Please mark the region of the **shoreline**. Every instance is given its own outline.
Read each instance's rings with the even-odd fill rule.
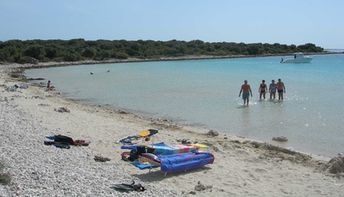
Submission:
[[[88,60],[69,62],[40,62],[36,64],[30,63],[21,64],[17,63],[8,63],[4,62],[2,65],[0,61],[0,66],[13,66],[18,69],[18,68],[27,69],[41,68],[54,67],[58,67],[71,66],[93,64],[103,64],[122,63],[126,63],[147,62],[170,61],[175,61],[196,60],[229,59],[244,58],[248,58],[271,57],[286,56],[290,56],[294,53],[283,53],[279,54],[275,54],[253,55],[240,55],[218,56],[192,56],[170,57],[154,58],[148,59],[130,58],[122,60],[118,59],[98,60]],[[344,54],[337,52],[322,52],[318,53],[303,53],[306,55],[323,55]]]
[[[209,131],[213,131],[218,132],[221,136],[225,137],[234,138],[234,141],[240,141],[240,143],[246,144],[248,143],[254,146],[262,147],[265,149],[271,149],[290,154],[299,154],[303,157],[308,157],[325,162],[329,161],[331,157],[319,154],[308,152],[303,151],[289,147],[282,147],[277,144],[282,142],[277,142],[274,144],[260,140],[243,136],[241,136],[231,133],[227,133],[223,131],[213,129],[206,126],[201,123],[183,123],[177,120],[173,120],[173,118],[163,117],[154,117],[148,112],[138,111],[112,106],[108,104],[103,105],[94,103],[94,102],[86,100],[69,98],[64,95],[60,92],[55,90],[50,92],[55,95],[54,96],[67,102],[73,103],[81,107],[84,106],[87,108],[95,109],[95,111],[102,111],[108,114],[114,114],[128,116],[128,117],[145,121],[157,128],[164,129],[170,129],[175,130],[177,129],[189,132],[197,135],[201,134],[205,135]],[[45,88],[37,86],[43,92]]]
[[[132,118],[136,118],[150,122],[154,125],[167,128],[179,129],[188,128],[197,132],[199,131],[206,132],[213,129],[203,125],[200,123],[183,123],[180,121],[167,117],[155,117],[150,112],[137,111],[120,107],[112,106],[108,104],[103,105],[94,103],[94,102],[86,100],[69,98],[62,93],[57,91],[52,91],[55,97],[83,106],[87,106],[93,108],[101,109],[111,114],[114,113],[131,116]],[[9,76],[14,80],[24,81],[28,82],[26,76],[23,74],[26,69],[34,69],[54,67],[58,67],[82,65],[86,64],[123,63],[143,62],[162,61],[178,61],[191,60],[214,59],[250,58],[276,56],[280,56],[281,54],[275,55],[249,56],[235,56],[213,57],[194,57],[178,59],[169,59],[161,60],[157,59],[149,60],[140,60],[135,59],[126,61],[99,61],[55,62],[48,62],[36,64],[11,64],[3,65],[11,70],[8,74],[11,75],[13,74],[17,77]],[[228,133],[218,130],[214,130],[222,135],[227,136],[227,135],[243,141],[249,141],[263,145],[268,145],[286,152],[293,152],[308,156],[318,160],[327,161],[331,159],[329,156],[299,150],[292,147],[285,147],[279,146],[279,142],[273,143],[251,138],[236,135],[232,133]],[[326,52],[324,53],[311,53],[315,55],[324,55],[341,54],[343,53],[331,52]],[[44,90],[44,88],[36,86],[42,90]],[[29,80],[30,85],[34,85]]]
[[[20,80],[26,80],[26,76],[23,75],[23,72],[27,69],[35,69],[53,67],[58,67],[71,66],[93,64],[129,63],[138,62],[166,61],[177,61],[192,60],[215,59],[221,59],[244,58],[254,58],[276,56],[287,55],[289,54],[274,54],[270,55],[248,56],[237,55],[239,56],[224,56],[220,57],[216,56],[192,57],[175,58],[157,59],[148,59],[144,60],[140,59],[118,60],[92,61],[63,62],[48,62],[36,64],[9,64],[8,67],[12,65],[18,69],[14,69],[13,73],[18,76]],[[179,121],[167,116],[161,117],[163,116],[154,117],[153,113],[142,111],[138,111],[130,109],[123,108],[119,106],[111,106],[107,104],[101,106],[109,111],[118,112],[126,114],[130,114],[135,117],[143,119],[147,121],[152,121],[158,124],[162,124],[166,123],[173,126],[177,128],[188,127],[195,127],[196,130],[215,130],[206,126],[201,123],[190,123],[183,121],[184,120]],[[292,147],[283,147],[279,146],[279,142],[272,143],[261,140],[239,136],[235,134],[231,133],[227,133],[223,131],[217,130],[215,131],[225,134],[234,136],[261,143],[266,143],[283,148],[289,150],[295,151],[307,155],[309,155],[315,158],[327,161],[330,160],[330,156],[328,156],[317,153],[299,150]],[[72,102],[79,103],[93,107],[97,107],[101,105],[94,103],[91,101],[68,98],[60,93],[59,92],[59,96]],[[332,52],[323,52],[321,53],[307,53],[307,55],[329,55],[342,54],[344,53]]]
[[[208,130],[191,126],[180,125],[166,119],[147,119],[136,114],[95,104],[86,104],[82,101],[67,99],[57,92],[50,91],[46,92],[43,88],[33,86],[29,84],[29,88],[14,92],[7,92],[3,90],[0,100],[0,107],[5,114],[5,130],[0,133],[5,140],[1,146],[4,151],[0,158],[8,166],[7,171],[14,177],[12,185],[6,187],[10,194],[25,195],[46,195],[51,192],[57,196],[64,195],[83,195],[87,194],[107,196],[122,196],[109,188],[109,184],[114,182],[135,180],[147,186],[149,193],[129,193],[135,196],[192,196],[198,181],[203,184],[212,186],[212,190],[196,191],[197,196],[226,196],[230,195],[241,196],[253,195],[258,196],[276,196],[305,195],[320,196],[324,194],[335,196],[340,194],[344,185],[344,181],[337,178],[319,169],[327,162],[310,155],[250,139],[219,132],[219,136],[211,137],[207,135]],[[148,128],[156,128],[160,131],[155,142],[163,141],[167,143],[176,144],[178,139],[187,139],[191,141],[208,144],[210,152],[215,154],[215,163],[203,169],[182,173],[172,174],[164,178],[161,172],[157,171],[149,173],[136,169],[127,163],[121,161],[119,155],[122,151],[119,147],[118,140],[122,138]],[[54,147],[43,146],[44,135],[59,134],[91,140],[90,147],[74,147],[69,150],[59,150]],[[0,66],[0,90],[11,84],[23,83],[20,78],[10,78],[10,72],[20,72],[21,68],[13,68],[19,65]],[[92,160],[95,155],[104,155],[112,160],[108,163],[100,164]],[[68,113],[59,113],[53,110],[58,107],[67,107],[72,112]],[[61,183],[58,174],[52,173],[55,169],[60,169],[65,177]],[[18,136],[25,139],[35,138],[21,145],[16,142]],[[19,128],[23,124],[34,129]],[[46,177],[50,177],[47,183],[41,181]],[[33,171],[38,175],[38,179],[31,175]],[[73,176],[75,170],[79,173],[77,177]],[[15,123],[20,116],[21,124]],[[21,115],[14,119],[16,112]],[[23,170],[20,174],[16,174],[19,169]],[[42,154],[50,159],[41,158]],[[319,186],[314,189],[313,185]]]
[[[172,118],[164,117],[155,117],[151,113],[142,111],[137,111],[120,107],[112,106],[108,104],[103,105],[101,104],[97,104],[89,100],[86,100],[69,98],[61,92],[53,90],[55,91],[50,91],[54,96],[66,101],[71,102],[77,105],[81,106],[85,106],[91,108],[97,108],[95,109],[103,111],[106,113],[111,114],[115,113],[119,115],[123,115],[149,122],[152,125],[157,126],[161,128],[168,129],[178,129],[185,130],[185,128],[192,129],[194,134],[205,134],[206,132],[211,130],[219,133],[223,136],[229,136],[238,140],[238,139],[243,143],[252,143],[259,146],[269,146],[276,150],[278,149],[281,152],[287,152],[293,154],[300,154],[304,156],[309,156],[315,159],[324,161],[328,161],[332,158],[322,155],[309,152],[306,152],[291,148],[283,147],[278,145],[274,144],[256,139],[236,135],[232,133],[227,133],[223,131],[213,129],[206,126],[202,125],[202,123],[183,123]],[[26,80],[26,76],[22,75],[24,70],[14,71],[14,73],[20,73],[20,77],[19,80]],[[42,91],[46,90],[44,87],[36,86],[38,88]],[[68,66],[73,66],[71,65],[65,65]],[[43,67],[37,67],[40,68],[45,68]],[[32,85],[34,84],[28,82]],[[15,80],[15,78],[11,78]]]

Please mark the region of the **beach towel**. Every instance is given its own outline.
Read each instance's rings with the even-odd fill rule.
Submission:
[[[55,147],[65,149],[69,149],[70,147],[70,145],[66,143],[57,142],[53,141],[44,141],[44,144],[47,145],[54,145]]]
[[[162,142],[163,143],[152,144],[148,146],[136,145],[129,145],[121,146],[121,149],[139,150],[139,154],[144,153],[153,153],[156,155],[169,155],[173,154],[184,153],[194,151],[204,147],[199,144],[197,144],[191,145],[193,144],[181,145],[183,144],[177,145],[168,145]]]
[[[155,155],[151,153],[143,153],[139,155],[138,161],[141,163],[148,163],[154,166],[160,166],[160,161],[158,157],[158,156]]]
[[[73,145],[76,146],[87,146],[91,143],[89,141],[81,140],[74,140]]]
[[[147,169],[155,167],[158,167],[151,164],[147,163],[134,162],[130,163],[141,170],[149,168]]]
[[[154,135],[158,133],[158,130],[152,129],[147,129],[149,130],[144,130],[140,132],[139,132],[138,136],[141,137],[149,137]]]
[[[188,145],[181,145],[183,144],[177,145],[167,145],[164,143],[159,143],[155,144],[152,144],[150,147],[154,149],[154,154],[159,155],[169,155],[181,153],[185,153],[197,150],[200,149],[196,146]]]
[[[45,137],[47,138],[54,141],[55,142],[59,142],[68,144],[73,145],[74,143],[73,139],[70,137],[62,135],[55,135],[53,136],[49,136]]]
[[[70,149],[70,145],[68,144],[55,142],[53,145],[58,148],[65,149]]]
[[[52,142],[46,141],[44,142],[46,146],[47,145],[55,145],[55,146],[60,148],[66,145],[83,146],[87,146],[91,143],[89,141],[83,140],[74,140],[70,137],[62,135],[56,135],[52,136],[46,136],[47,139],[52,140],[53,140]],[[63,144],[65,145],[60,145]]]
[[[144,140],[149,141],[149,138],[154,135],[158,133],[158,130],[152,129],[147,129],[149,130],[144,130],[138,133],[138,135],[129,136],[124,138],[118,141],[124,145],[133,145],[139,142],[136,140],[142,139],[146,139]]]
[[[140,184],[135,184],[134,180],[132,183],[133,184],[123,184],[125,183],[120,184],[116,184],[111,187],[111,188],[121,192],[129,192],[134,191],[141,192],[145,191],[145,188]]]

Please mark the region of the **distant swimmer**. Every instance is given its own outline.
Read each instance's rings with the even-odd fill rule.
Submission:
[[[95,73],[91,72],[90,71],[90,75],[93,75]]]
[[[283,82],[282,83],[281,79],[278,79],[278,81],[276,85],[277,85],[278,96],[278,100],[283,100],[283,93],[286,93],[285,86]]]
[[[275,99],[275,97],[277,89],[277,83],[276,85],[275,80],[272,80],[270,85],[269,86],[270,100]]]
[[[267,85],[265,84],[265,80],[262,80],[262,83],[260,84],[258,92],[259,92],[260,96],[259,96],[261,101],[263,95],[264,100],[265,98],[266,93],[267,91]]]
[[[110,70],[107,70],[107,72],[110,72]]]
[[[241,87],[241,88],[239,95],[240,98],[242,92],[242,97],[244,101],[244,105],[247,105],[248,107],[249,103],[249,96],[251,95],[252,98],[252,92],[250,86],[247,81],[248,80],[244,80],[244,84]]]

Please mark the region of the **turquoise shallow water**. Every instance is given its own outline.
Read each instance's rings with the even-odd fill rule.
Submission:
[[[344,152],[344,127],[342,123],[344,119],[344,55],[328,55],[324,56],[314,56],[311,64],[279,64],[280,57],[242,58],[236,59],[174,61],[134,63],[87,65],[26,70],[27,77],[43,77],[51,80],[54,86],[71,98],[85,99],[98,104],[109,104],[115,107],[128,109],[148,114],[155,117],[166,117],[183,123],[196,124],[234,134],[274,143],[270,140],[275,136],[285,136],[290,140],[281,146],[289,147],[302,151],[328,156],[332,156],[340,152]],[[272,78],[276,80],[281,77],[285,83],[287,91],[284,102],[258,101],[258,87],[261,80],[265,79],[269,84]],[[241,84],[246,78],[251,85],[254,95],[248,108],[242,107],[242,100],[238,96]],[[89,75],[91,71],[95,75]]]

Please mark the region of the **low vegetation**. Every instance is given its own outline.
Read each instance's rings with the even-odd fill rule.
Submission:
[[[212,56],[245,55],[266,55],[299,52],[322,52],[323,48],[310,43],[298,46],[294,45],[258,43],[247,44],[243,43],[223,42],[204,42],[200,40],[186,41],[179,41],[175,40],[165,41],[140,40],[136,41],[116,40],[103,40],[89,41],[82,39],[74,39],[70,40],[12,40],[0,42],[0,62],[30,63],[52,61],[69,61],[92,60],[122,59],[133,58],[139,58],[143,59],[148,58],[174,57],[207,55]]]

